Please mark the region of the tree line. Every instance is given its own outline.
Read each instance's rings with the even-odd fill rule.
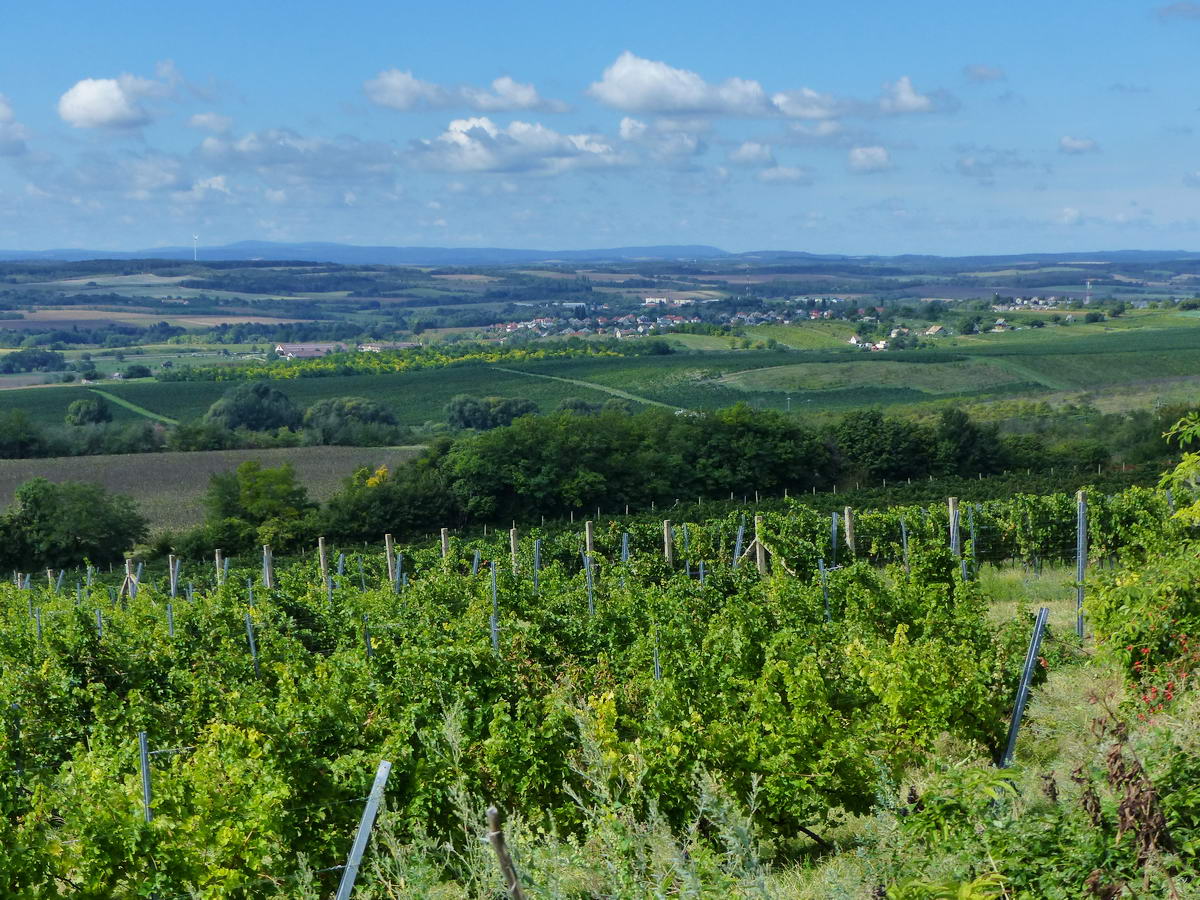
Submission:
[[[159,550],[198,557],[217,547],[240,552],[268,542],[274,547],[308,546],[320,535],[343,542],[375,540],[385,533],[411,538],[449,527],[536,521],[541,516],[557,518],[593,510],[641,509],[686,500],[782,494],[785,489],[795,496],[852,484],[952,476],[976,478],[1018,468],[1040,472],[1094,462],[1049,449],[1037,435],[1002,436],[994,426],[976,422],[960,410],[946,409],[934,422],[915,422],[870,410],[851,412],[828,426],[814,427],[773,411],[754,410],[744,404],[708,413],[676,413],[658,408],[632,413],[616,404],[563,403],[563,409],[547,415],[523,415],[504,425],[437,438],[416,461],[396,470],[360,468],[324,506],[313,504],[289,469],[262,470],[253,462],[213,481],[205,524],[187,533],[163,536]],[[496,406],[462,401],[461,412],[487,417]]]
[[[477,429],[437,437],[414,462],[394,470],[361,468],[323,506],[312,501],[290,466],[265,469],[253,461],[213,478],[205,499],[205,523],[189,531],[156,535],[151,552],[201,558],[217,546],[230,553],[250,552],[265,543],[282,552],[309,546],[321,535],[340,542],[375,541],[384,533],[413,539],[445,527],[462,527],[588,515],[598,507],[607,512],[668,506],[679,499],[798,495],[887,482],[897,487],[909,479],[987,476],[1014,469],[1043,473],[1093,462],[1076,457],[1074,448],[1052,449],[1037,435],[1004,435],[958,410],[946,409],[934,421],[918,422],[863,409],[820,427],[742,404],[713,412],[677,412],[656,408],[634,413],[624,404],[564,400],[558,411],[545,415],[522,413],[519,402],[457,397],[450,411]],[[95,564],[117,559],[134,541],[146,538],[146,524],[127,500],[111,499],[97,486],[46,485],[24,486],[0,523],[8,566],[76,564],[85,555]],[[192,427],[190,440],[198,442],[251,416],[285,432],[290,424],[329,441],[345,428],[389,428],[386,412],[363,398],[325,399],[301,413],[270,385],[239,385]]]

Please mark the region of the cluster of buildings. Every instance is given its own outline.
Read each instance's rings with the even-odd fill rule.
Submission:
[[[568,336],[609,335],[619,337],[642,334],[669,329],[702,321],[699,316],[685,316],[676,314],[636,315],[631,313],[622,316],[570,317],[540,317],[520,322],[499,323],[492,328],[505,334],[529,332],[539,337]]]
[[[1004,312],[1027,310],[1052,310],[1057,308],[1061,305],[1073,305],[1074,301],[1069,298],[1061,298],[1057,296],[1042,297],[1038,296],[1016,297],[1003,299],[992,306],[993,311]]]
[[[367,343],[351,345],[340,342],[313,342],[311,343],[280,343],[275,346],[274,351],[279,357],[286,359],[304,359],[319,358],[335,352],[346,352],[353,349],[359,352],[381,352],[385,350],[401,350],[419,347],[420,343],[412,342]]]

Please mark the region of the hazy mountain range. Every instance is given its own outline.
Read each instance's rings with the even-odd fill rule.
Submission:
[[[1128,250],[1085,252],[1012,254],[947,257],[933,255],[865,256],[808,253],[803,251],[769,250],[733,253],[708,245],[676,245],[640,246],[582,250],[542,250],[526,249],[365,246],[324,242],[292,243],[246,241],[213,247],[199,247],[199,261],[278,260],[333,263],[353,265],[426,265],[447,266],[502,265],[563,262],[572,263],[594,263],[645,260],[674,261],[720,261],[729,264],[793,260],[874,262],[911,267],[973,264],[1031,262],[1094,262],[1147,263],[1161,260],[1200,259],[1200,253],[1189,251],[1156,251]],[[0,261],[72,261],[96,259],[192,259],[194,249],[188,245],[123,251],[79,249],[57,249],[37,251],[0,250]]]

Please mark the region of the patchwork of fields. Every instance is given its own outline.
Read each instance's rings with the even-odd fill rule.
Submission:
[[[402,423],[412,425],[444,421],[445,404],[458,393],[531,399],[544,413],[552,410],[567,396],[600,403],[614,396],[677,408],[712,409],[740,402],[797,412],[834,411],[863,406],[907,406],[964,397],[975,401],[1026,395],[1046,399],[1084,396],[1096,404],[1120,407],[1126,395],[1142,397],[1169,390],[1174,396],[1193,390],[1190,379],[1200,378],[1200,319],[1174,315],[1141,316],[1142,328],[1120,320],[1111,327],[1096,324],[956,338],[933,349],[868,355],[837,344],[803,350],[779,349],[764,351],[717,349],[726,338],[684,335],[689,342],[702,342],[715,348],[657,356],[542,360],[504,366],[471,365],[396,374],[279,380],[274,384],[303,407],[328,397],[365,396],[390,407]],[[156,415],[183,421],[198,419],[229,387],[229,383],[145,381],[102,386],[106,391]],[[84,386],[61,386],[0,391],[0,412],[21,409],[40,425],[60,424],[71,401],[90,395]],[[137,410],[113,408],[116,421],[137,421]],[[834,341],[834,329],[818,329],[813,340]],[[783,327],[756,330],[771,333],[810,330]]]

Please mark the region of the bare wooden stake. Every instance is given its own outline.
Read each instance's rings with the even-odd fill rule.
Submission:
[[[674,563],[674,554],[673,535],[670,520],[663,520],[663,552],[665,561],[669,567],[673,567]]]
[[[318,538],[318,549],[319,561],[322,584],[327,584],[329,577],[328,557],[325,538],[323,536]]]
[[[264,588],[270,590],[274,588],[273,555],[270,545],[263,545],[263,564],[262,579]]]
[[[214,561],[216,572],[216,580],[218,587],[224,583],[224,574],[222,562],[223,562],[222,552],[219,548],[214,551]]]
[[[592,520],[585,523],[585,548],[586,552],[589,557],[593,554],[594,548],[594,528]]]
[[[762,537],[764,517],[761,515],[756,515],[754,520],[755,534],[755,545],[756,563],[758,571],[761,575],[767,574],[767,561],[765,545],[763,544]]]
[[[496,806],[492,805],[487,809],[488,833],[488,839],[496,855],[500,869],[505,881],[506,891],[512,900],[524,900],[524,896],[517,873],[505,841],[500,813]]]
[[[856,552],[856,546],[854,520],[852,507],[844,507],[844,529],[847,548],[851,556],[854,556]]]
[[[389,584],[394,584],[396,580],[396,561],[393,536],[390,534],[385,534],[384,538],[387,569]]]
[[[510,539],[510,554],[512,571],[515,576],[518,571],[518,531],[515,526],[510,529],[509,537]]]
[[[442,528],[440,533],[441,541],[441,555],[444,560],[449,557],[449,528]]]

